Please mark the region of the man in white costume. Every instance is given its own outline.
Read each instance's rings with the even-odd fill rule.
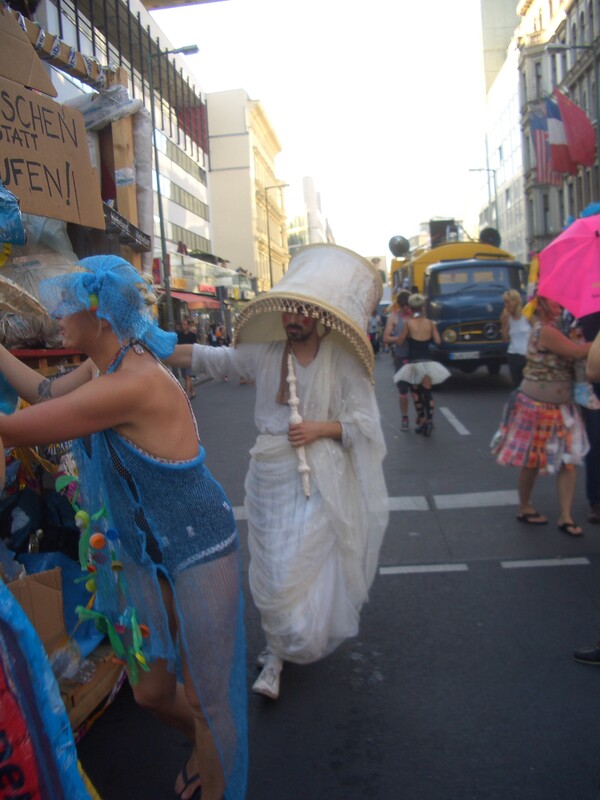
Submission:
[[[305,247],[293,257],[287,273],[275,287],[249,304],[238,320],[232,348],[214,348],[198,345],[181,345],[168,362],[219,378],[234,373],[256,383],[255,421],[258,433],[245,483],[250,555],[249,576],[251,592],[260,614],[268,648],[258,658],[262,670],[252,689],[275,700],[279,695],[280,675],[284,660],[302,664],[313,662],[332,652],[343,641],[358,634],[360,611],[376,572],[379,551],[388,520],[388,502],[382,467],[385,448],[372,382],[373,352],[366,334],[367,320],[380,299],[382,288],[379,275],[368,261],[345,248],[324,244]],[[302,422],[290,424],[288,357],[291,353]],[[310,479],[308,493],[303,487],[297,448],[304,448]]]

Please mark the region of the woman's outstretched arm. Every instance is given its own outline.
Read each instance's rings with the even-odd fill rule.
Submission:
[[[74,390],[91,379],[93,370],[93,364],[89,359],[68,373],[52,379],[46,378],[10,353],[4,346],[0,345],[0,371],[6,379],[21,397],[29,403],[34,404],[42,400],[60,396]]]
[[[38,405],[33,405],[9,415],[0,414],[0,435],[6,447],[41,445],[83,437],[98,431],[128,423],[139,403],[140,381],[134,376],[106,375],[73,390],[63,396]]]

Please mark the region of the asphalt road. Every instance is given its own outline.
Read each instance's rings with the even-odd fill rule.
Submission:
[[[248,800],[538,800],[600,800],[600,670],[573,662],[571,651],[600,637],[600,526],[585,525],[585,537],[574,541],[558,531],[555,482],[541,477],[534,500],[552,522],[545,528],[526,527],[515,520],[517,470],[496,466],[488,448],[510,388],[507,372],[493,378],[482,370],[468,376],[455,373],[436,394],[436,426],[431,440],[399,430],[400,417],[389,356],[381,355],[376,363],[377,393],[388,450],[384,468],[393,510],[369,603],[363,609],[360,634],[323,661],[306,667],[285,665],[280,699],[277,703],[249,694],[250,771]],[[127,686],[78,746],[81,760],[104,800],[161,800],[173,797],[173,782],[189,751],[184,739],[135,707]],[[253,388],[232,381],[205,383],[198,388],[194,406],[211,470],[223,484],[234,506],[242,507],[244,477],[253,440]],[[240,518],[239,528],[244,550],[249,687],[256,676],[254,658],[262,647],[260,624],[247,589],[246,522]],[[581,470],[574,516],[583,524],[586,510]]]

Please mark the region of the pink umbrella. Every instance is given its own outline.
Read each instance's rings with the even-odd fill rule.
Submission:
[[[577,318],[600,311],[600,214],[578,218],[539,254],[540,274],[537,295],[554,300],[569,311]]]

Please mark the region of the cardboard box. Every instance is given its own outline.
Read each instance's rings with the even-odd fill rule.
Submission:
[[[89,682],[82,684],[69,681],[61,681],[59,685],[62,698],[74,732],[93,715],[94,711],[103,703],[113,690],[124,669],[123,665],[114,662],[112,650],[108,644],[102,644],[97,647],[89,658],[94,663],[96,668],[93,679]]]
[[[58,567],[51,570],[29,575],[6,585],[21,606],[38,634],[49,657],[59,647],[63,645],[68,637],[64,621],[61,571]]]
[[[57,96],[57,92],[49,76],[30,42],[27,34],[19,25],[12,11],[8,8],[0,8],[0,75],[11,80],[42,92],[53,97]]]
[[[49,656],[59,647],[65,644],[68,637],[64,621],[61,569],[58,567],[48,571],[31,574],[22,579],[13,581],[6,585],[24,610],[43,643],[45,650]],[[123,666],[112,661],[112,650],[108,644],[100,644],[89,657],[94,663],[96,667],[93,677],[89,682],[83,684],[65,680],[59,681],[59,687],[73,730],[79,728],[94,711],[103,703],[113,690],[123,671]]]

